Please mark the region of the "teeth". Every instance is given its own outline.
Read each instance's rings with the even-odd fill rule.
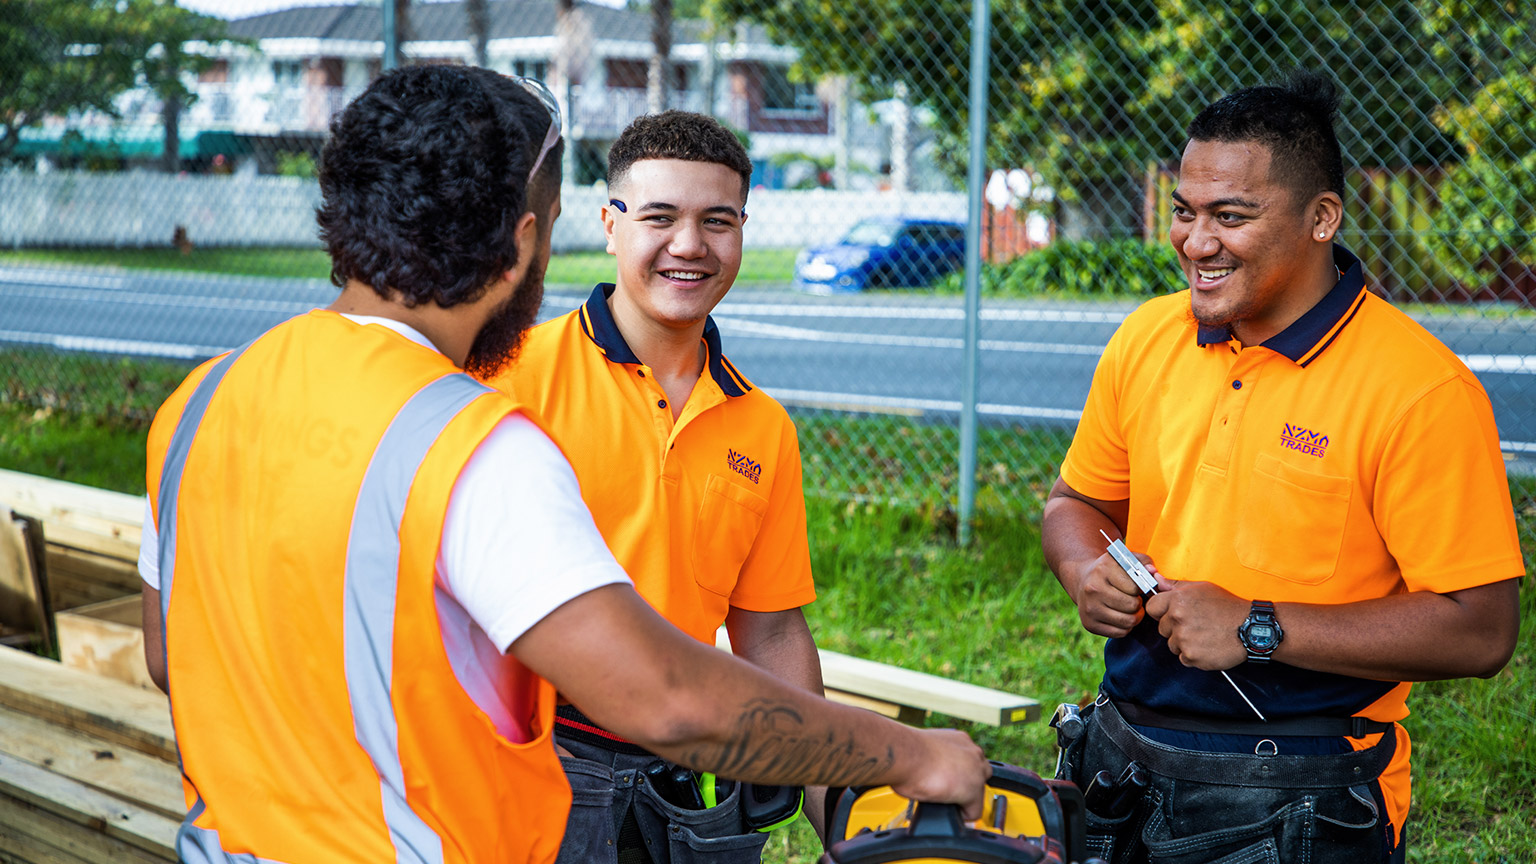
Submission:
[[[669,278],[686,281],[698,281],[704,279],[706,274],[687,271],[661,271],[661,275]]]
[[[1213,281],[1229,275],[1235,271],[1235,268],[1222,268],[1224,269],[1206,270],[1198,270],[1200,281]]]

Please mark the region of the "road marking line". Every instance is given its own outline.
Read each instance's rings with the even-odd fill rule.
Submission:
[[[715,319],[723,331],[739,338],[759,338],[846,344],[860,344],[915,348],[958,350],[963,349],[963,342],[960,338],[908,336],[828,331],[720,317]],[[1104,349],[1104,345],[1094,345],[996,340],[981,340],[978,345],[982,350],[1098,356]]]
[[[832,410],[847,410],[847,406],[858,406],[866,410],[881,410],[885,413],[897,413],[908,414],[927,411],[958,413],[963,405],[958,401],[881,396],[778,388],[760,388],[781,403],[822,408],[840,407]],[[1074,410],[989,403],[978,403],[978,413],[999,416],[1078,421],[1082,412]]]
[[[0,330],[0,342],[9,342],[46,345],[61,350],[160,357],[178,359],[206,359],[231,349],[227,347],[204,346],[174,343],[10,331]]]

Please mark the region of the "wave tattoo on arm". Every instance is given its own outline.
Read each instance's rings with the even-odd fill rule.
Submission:
[[[885,775],[895,763],[894,749],[887,744],[883,753],[873,752],[858,745],[851,734],[839,740],[831,731],[821,738],[809,732],[799,711],[787,703],[757,698],[745,704],[743,713],[737,718],[732,739],[723,745],[702,747],[686,753],[682,763],[692,765],[714,765],[716,774],[727,778],[756,777],[768,782],[823,783],[831,782],[841,785],[867,785]]]

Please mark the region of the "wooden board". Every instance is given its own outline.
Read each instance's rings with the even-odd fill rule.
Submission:
[[[96,790],[64,776],[0,752],[0,801],[9,813],[0,816],[0,823],[8,823],[31,838],[34,846],[53,847],[60,852],[53,860],[102,862],[158,860],[175,861],[173,850],[179,822]]]
[[[0,500],[17,511],[43,519],[49,542],[126,560],[136,560],[143,518],[143,499],[137,496],[0,469]]]
[[[824,685],[828,688],[853,693],[880,700],[995,726],[1003,726],[1034,721],[1040,717],[1040,704],[1035,700],[1009,693],[833,652],[821,650],[820,655]]]
[[[1035,700],[1009,693],[825,650],[819,650],[824,687],[828,700],[865,708],[911,724],[919,722],[929,711],[989,725],[1002,726],[1034,721],[1040,717],[1040,704]],[[722,627],[717,631],[716,646],[724,651],[731,651],[728,632]]]
[[[81,671],[13,649],[0,647],[0,705],[172,762],[177,759],[168,701],[163,695]]]
[[[174,820],[179,820],[185,815],[186,807],[179,771],[173,763],[66,728],[12,709],[0,707],[0,754],[11,756]]]
[[[59,613],[55,618],[61,662],[67,667],[106,677],[147,690],[159,692],[150,676],[144,656],[144,639],[141,623],[141,595],[136,594]]]
[[[46,549],[46,556],[50,593],[55,611],[65,611],[141,592],[143,583],[137,569],[137,555],[127,560],[61,546],[50,542]]]

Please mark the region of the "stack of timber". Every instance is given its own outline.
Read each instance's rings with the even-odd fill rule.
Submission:
[[[0,862],[24,864],[84,864],[175,861],[174,839],[185,805],[176,760],[168,703],[161,694],[77,670],[18,650],[0,647]]]
[[[149,680],[144,662],[139,610],[141,583],[135,567],[144,503],[137,497],[0,469],[0,506],[43,523],[45,584],[62,663],[9,648],[0,648],[0,864],[83,864],[174,861],[173,838],[185,810],[167,701]]]

